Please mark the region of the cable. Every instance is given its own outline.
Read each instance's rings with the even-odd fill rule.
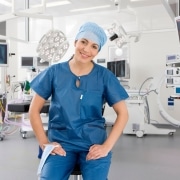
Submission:
[[[139,89],[138,95],[139,93],[140,96],[144,96],[145,95],[141,95],[141,91],[144,84],[149,80],[153,79],[153,77],[150,77],[146,79],[141,85]],[[153,91],[155,90],[150,90]],[[148,94],[150,91],[147,93]]]
[[[11,135],[15,133],[16,133],[19,128],[19,127],[23,126],[30,127],[30,125],[26,123],[24,123],[24,115],[21,116],[21,122],[17,122],[17,118],[16,114],[14,117],[12,117],[11,121],[8,117],[8,104],[6,104],[6,111],[4,108],[1,101],[0,100],[0,105],[1,111],[3,111],[5,113],[4,122],[6,125],[7,126],[3,126],[3,121],[0,125],[0,137],[3,138],[4,138],[5,135]],[[15,100],[12,102],[16,101],[14,102],[20,102],[18,101],[22,102],[22,100]],[[13,120],[15,121],[12,121]]]
[[[9,125],[5,126],[3,126],[3,122],[1,119],[0,126],[0,137],[3,138],[6,136],[4,135],[10,135],[15,133],[18,129],[18,127],[14,127],[16,128],[11,131],[9,130],[11,130]],[[2,101],[0,101],[1,116],[2,118],[2,112],[5,112],[4,108],[2,104]]]
[[[156,90],[151,90],[146,92],[148,93],[145,93],[141,94],[141,91],[144,84],[148,81],[154,78],[152,77],[150,77],[146,79],[145,80],[141,85],[139,89],[139,93],[138,91],[139,96],[144,97],[145,95],[144,101],[145,99],[146,108],[145,106],[147,120],[149,125],[151,121],[150,116],[149,103],[148,102],[147,95],[149,95],[149,93],[154,92],[157,94]]]

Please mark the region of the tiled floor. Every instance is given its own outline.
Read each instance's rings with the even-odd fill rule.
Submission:
[[[123,135],[118,141],[113,150],[113,156],[112,163],[109,175],[109,180],[180,180],[180,131],[178,128],[174,136],[164,135],[147,135],[142,138],[138,138],[133,135]],[[19,129],[17,132],[11,135],[5,137],[3,141],[0,141],[0,180],[37,180],[36,174],[39,161],[37,157],[38,151],[38,145],[36,140],[32,132],[28,132],[27,139],[23,139],[20,134]],[[108,126],[108,131],[110,128]],[[73,179],[72,177],[69,179]]]

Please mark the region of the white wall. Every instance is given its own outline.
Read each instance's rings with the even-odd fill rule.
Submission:
[[[146,89],[152,82],[152,88],[157,88],[161,79],[165,75],[166,61],[166,55],[180,53],[180,48],[177,37],[176,31],[163,31],[165,32],[160,32],[144,34],[143,33],[142,37],[138,43],[131,43],[130,52],[130,62],[131,76],[130,85],[133,89],[133,87],[139,88],[144,81],[145,80],[150,77],[154,77],[152,81],[149,81],[144,85]],[[167,105],[167,99],[172,91],[172,89],[167,89],[164,82],[161,87],[160,95],[161,97],[161,101],[163,105],[167,112],[171,114],[174,118],[178,119],[179,115],[178,108],[179,101],[175,100],[176,105],[173,110],[168,111],[169,107]],[[148,96],[151,118],[160,122],[165,122],[159,114],[159,109],[157,103],[157,95],[154,93],[150,93]]]
[[[149,77],[153,77],[152,81],[145,84],[143,88],[147,88],[152,82],[152,88],[157,88],[159,82],[161,78],[165,71],[166,54],[179,53],[179,46],[176,31],[171,31],[167,31],[147,33],[142,34],[139,42],[135,43],[133,39],[131,39],[128,45],[129,49],[129,60],[130,64],[131,78],[129,82],[131,88],[139,89],[143,82]],[[58,29],[64,32],[67,36],[70,43],[69,49],[63,58],[63,60],[67,60],[73,53],[74,49],[74,39],[77,32],[81,24],[87,21],[93,21],[99,24],[104,27],[110,26],[113,20],[108,13],[104,14],[103,13],[92,16],[92,15],[74,16],[60,18],[56,17],[53,23],[54,29]],[[8,71],[11,75],[16,74],[17,76],[17,80],[24,80],[26,77],[26,71],[20,69],[20,56],[25,55],[37,56],[36,49],[39,40],[44,33],[51,29],[49,22],[47,24],[41,21],[36,19],[32,24],[30,35],[32,37],[33,43],[23,44],[25,43],[12,43],[12,49],[16,51],[16,55],[13,59],[13,65],[11,64]],[[157,103],[157,95],[154,93],[149,93],[148,98],[149,102],[151,119],[155,120],[161,123],[167,123],[159,114],[159,109]],[[24,23],[21,21],[15,20],[8,23],[8,34],[14,33],[14,35],[25,39],[24,28]],[[178,102],[175,102],[176,104],[173,111],[169,111],[167,105],[167,99],[169,91],[163,86],[161,89],[161,100],[167,112],[171,114],[173,117],[178,118],[178,113],[177,106]],[[114,42],[108,41],[96,58],[105,58],[108,62],[108,51],[109,47],[114,45]],[[12,31],[12,26],[16,22],[17,31]],[[101,65],[106,66],[106,63]]]

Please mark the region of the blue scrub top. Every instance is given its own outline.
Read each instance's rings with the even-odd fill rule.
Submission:
[[[102,106],[105,101],[111,106],[116,103],[125,99],[129,97],[125,90],[120,83],[113,73],[104,67],[94,63],[94,66],[92,70],[88,75],[84,75],[79,77],[72,73],[69,66],[69,61],[56,64],[49,67],[34,78],[30,84],[31,88],[39,95],[46,100],[51,96],[51,101],[50,105],[49,114],[48,137],[51,142],[59,142],[65,150],[79,150],[88,151],[89,147],[94,144],[102,144],[107,137],[106,133],[105,124],[105,120],[102,116]],[[76,88],[76,82],[78,78],[80,82],[80,86]]]

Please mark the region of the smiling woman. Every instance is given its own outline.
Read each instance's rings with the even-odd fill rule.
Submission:
[[[74,45],[75,50],[73,56],[68,60],[64,62],[55,64],[46,69],[33,79],[30,85],[35,93],[30,105],[29,114],[32,127],[39,142],[39,146],[46,152],[47,143],[54,147],[45,161],[42,169],[40,173],[40,180],[60,180],[58,179],[68,180],[75,165],[79,164],[83,179],[103,180],[107,179],[110,166],[112,153],[111,150],[121,134],[126,124],[128,117],[128,113],[125,101],[129,96],[121,85],[115,75],[106,68],[95,63],[93,59],[100,51],[108,39],[103,29],[95,23],[91,22],[87,22],[81,26],[75,38]],[[102,115],[102,110],[104,106],[104,102],[107,102],[114,110],[117,115],[116,121],[108,137],[105,126],[105,119]],[[40,117],[40,110],[49,97],[51,97],[51,103],[49,111],[49,121],[48,136],[43,128]]]

